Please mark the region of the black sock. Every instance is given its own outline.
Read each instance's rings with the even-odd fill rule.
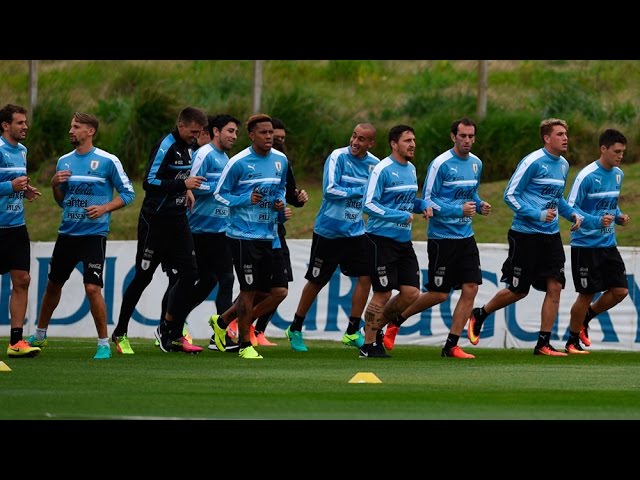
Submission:
[[[239,348],[242,349],[246,348],[251,346],[251,342],[249,341],[247,342],[240,342],[240,344]]]
[[[10,331],[10,345],[14,345],[18,342],[23,339],[23,330],[22,326],[17,328],[11,328]]]
[[[484,306],[483,306],[481,307],[480,308],[480,319],[475,319],[481,322],[482,322],[485,320],[488,315],[488,314],[486,311]]]
[[[449,333],[445,344],[444,349],[448,351],[452,348],[456,346],[457,346],[458,340],[459,340],[459,336],[451,333]]]
[[[570,334],[569,339],[568,339],[566,344],[567,346],[571,344],[575,345],[579,343],[579,332],[576,332],[570,331]]]
[[[256,336],[259,333],[264,332],[272,317],[275,313],[275,310],[272,311],[260,317],[259,317],[255,324],[255,332]]]
[[[218,316],[217,323],[220,328],[224,329],[228,327],[228,324],[224,319],[222,314]]]
[[[597,316],[597,313],[592,309],[591,304],[588,308],[585,318],[583,322],[584,327],[588,327],[589,322],[596,316]]]
[[[539,335],[537,342],[536,348],[540,348],[544,346],[549,345],[550,337],[550,333],[552,332],[541,331],[540,330]]]
[[[406,320],[401,314],[398,314],[395,319],[390,323],[393,323],[396,327],[400,327]]]
[[[350,316],[349,318],[349,322],[346,333],[350,335],[354,334],[359,330],[361,322],[361,318],[360,317],[356,317]]]
[[[383,345],[383,340],[384,334],[382,330],[377,330],[376,335],[376,339],[375,343],[378,345]]]
[[[294,318],[293,322],[290,327],[290,331],[301,331],[305,317],[294,314]]]

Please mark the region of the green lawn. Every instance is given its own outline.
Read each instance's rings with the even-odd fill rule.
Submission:
[[[293,353],[284,339],[278,339],[279,346],[260,348],[265,359],[254,361],[240,360],[235,354],[206,351],[196,356],[179,353],[164,354],[147,339],[132,339],[135,355],[125,356],[114,353],[112,360],[96,361],[92,359],[96,346],[95,339],[54,338],[39,357],[28,359],[9,359],[3,354],[0,359],[10,366],[12,372],[0,372],[0,419],[378,419],[640,419],[640,356],[633,352],[598,351],[586,356],[556,358],[533,356],[531,349],[515,350],[467,348],[478,357],[474,360],[441,359],[439,348],[400,345],[391,352],[392,359],[359,359],[356,350],[330,341],[309,341],[309,353]],[[372,372],[380,378],[382,384],[348,384],[357,372]],[[0,345],[6,345],[8,338],[1,338]]]

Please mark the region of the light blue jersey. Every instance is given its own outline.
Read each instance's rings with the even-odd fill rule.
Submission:
[[[478,195],[478,191],[482,170],[482,161],[476,156],[470,153],[467,158],[458,157],[453,148],[435,158],[429,166],[423,187],[423,198],[433,209],[434,216],[429,219],[428,230],[428,238],[441,239],[461,239],[473,236],[472,217],[466,217],[463,213],[463,204],[470,201],[476,201],[476,212],[480,214],[482,201]]]
[[[525,233],[559,234],[558,215],[550,222],[545,221],[547,209],[554,209],[567,220],[573,221],[572,214],[579,214],[576,210],[568,205],[563,196],[569,166],[567,160],[562,156],[553,156],[546,149],[542,148],[524,157],[519,163],[504,192],[504,201],[515,212],[511,229]]]
[[[363,211],[369,215],[365,232],[391,238],[399,242],[406,242],[411,241],[411,224],[407,222],[412,213],[421,213],[426,207],[427,203],[423,200],[415,198],[418,188],[416,170],[414,165],[410,162],[404,164],[397,161],[391,155],[378,163],[373,170],[366,187]]]
[[[67,182],[62,183],[58,186],[65,194],[64,199],[58,204],[63,208],[61,224],[57,233],[77,236],[98,235],[106,236],[109,230],[111,213],[107,213],[95,219],[88,218],[85,209],[94,205],[103,205],[113,200],[113,189],[117,191],[125,206],[132,202],[135,196],[133,185],[125,172],[119,159],[115,156],[101,149],[94,147],[90,152],[80,155],[75,150],[59,158],[55,171],[70,170],[71,174]]]
[[[362,217],[363,199],[368,178],[375,166],[379,164],[379,159],[369,152],[361,159],[351,155],[349,146],[334,150],[325,161],[323,176],[323,199],[315,221],[314,232],[326,238],[356,237],[365,234],[364,221]]]
[[[0,137],[0,182],[0,228],[5,228],[25,225],[23,200],[24,198],[24,191],[14,192],[11,181],[18,177],[25,176],[27,173],[26,161],[27,151],[26,147],[20,143],[15,146],[8,142],[1,136]]]
[[[202,182],[201,188],[192,190],[196,201],[192,212],[187,212],[192,233],[220,233],[226,230],[228,219],[228,207],[217,200],[213,195],[224,168],[229,160],[226,152],[218,149],[211,142],[196,150],[191,170],[191,176],[201,176],[206,177],[206,181]]]
[[[266,240],[273,240],[277,233],[275,226],[278,220],[274,205],[279,200],[285,202],[286,173],[288,166],[287,157],[282,153],[272,148],[266,156],[260,155],[254,151],[252,147],[248,147],[231,158],[223,170],[214,194],[217,201],[229,208],[229,224],[225,234],[229,237],[239,239]],[[251,193],[257,189],[263,196],[262,200],[255,204],[251,204]]]
[[[607,170],[596,160],[581,170],[575,179],[568,198],[568,205],[575,208],[585,217],[580,229],[572,232],[570,246],[575,247],[583,247],[596,248],[617,246],[615,230],[615,222],[608,227],[602,227],[601,217],[608,214],[615,216],[616,220],[622,215],[618,205],[618,201],[624,176],[623,171],[617,167]]]

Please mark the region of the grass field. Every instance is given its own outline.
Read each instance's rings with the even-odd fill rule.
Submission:
[[[533,356],[531,350],[513,350],[469,348],[478,357],[474,360],[441,359],[439,348],[400,345],[393,350],[391,359],[359,359],[356,350],[331,341],[308,341],[309,353],[293,353],[284,339],[277,339],[279,346],[259,349],[266,358],[256,361],[240,360],[235,354],[206,351],[195,356],[178,353],[164,354],[147,339],[132,339],[135,355],[125,356],[114,353],[112,360],[94,361],[95,339],[50,338],[49,346],[37,358],[9,359],[3,352],[0,357],[13,371],[0,373],[0,420],[17,419],[43,420],[138,419],[336,419],[435,419],[439,420],[506,419],[640,419],[640,355],[632,352],[599,351],[586,356],[556,358]],[[357,372],[374,372],[382,384],[348,384]],[[8,338],[0,338],[0,345],[6,345]],[[207,341],[195,341],[204,346]]]

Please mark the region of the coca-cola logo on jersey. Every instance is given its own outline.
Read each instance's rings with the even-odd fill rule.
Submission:
[[[94,193],[93,189],[93,185],[88,183],[76,183],[78,184],[73,184],[69,186],[69,193],[80,195],[93,195]]]

